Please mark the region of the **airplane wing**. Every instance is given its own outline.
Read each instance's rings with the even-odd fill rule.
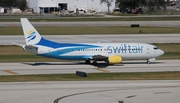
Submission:
[[[123,62],[122,61],[122,57],[118,55],[113,55],[111,56],[99,55],[100,54],[92,56],[92,60],[97,61],[104,61],[110,64],[115,64]]]

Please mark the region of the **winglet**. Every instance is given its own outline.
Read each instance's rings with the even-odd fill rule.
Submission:
[[[23,18],[19,19],[21,20],[22,27],[25,39],[26,43],[26,45],[32,45],[36,44],[40,42],[41,38],[40,34],[38,32],[29,21],[27,18]]]

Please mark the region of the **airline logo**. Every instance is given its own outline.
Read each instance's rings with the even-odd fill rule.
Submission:
[[[31,30],[27,32],[28,37],[27,35],[26,40],[27,38],[29,43],[30,41],[35,39],[36,37],[36,32],[32,30]]]
[[[119,46],[108,46],[107,49],[109,51],[108,54],[115,53],[143,53],[143,50],[144,46],[142,46],[138,44],[139,45],[135,45],[131,46],[133,45],[122,44]]]

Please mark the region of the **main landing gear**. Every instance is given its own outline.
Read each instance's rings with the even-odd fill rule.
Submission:
[[[85,61],[85,64],[90,64],[91,62],[89,59]]]
[[[85,61],[85,64],[91,64],[91,62],[89,58],[88,60]],[[97,61],[94,60],[92,63],[92,64],[96,66],[97,65]]]
[[[93,61],[93,63],[92,64],[96,66],[97,65],[97,61]]]

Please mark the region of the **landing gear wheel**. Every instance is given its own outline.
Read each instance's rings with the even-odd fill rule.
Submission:
[[[92,64],[96,66],[97,64],[97,62],[95,60]]]
[[[90,60],[86,60],[85,63],[86,64],[90,64],[91,63]]]
[[[151,63],[148,59],[147,62],[147,64],[150,64]]]

